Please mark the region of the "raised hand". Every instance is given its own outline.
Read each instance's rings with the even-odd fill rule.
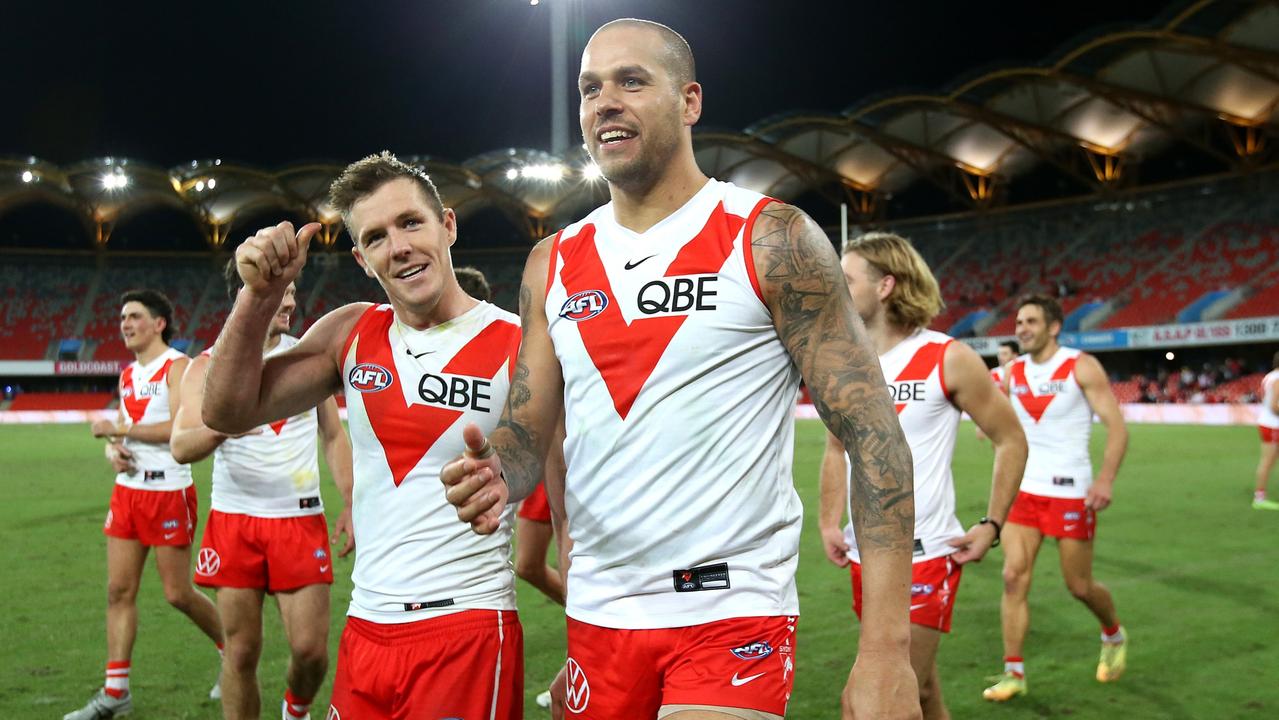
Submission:
[[[296,279],[305,263],[310,242],[322,226],[318,223],[308,223],[295,232],[292,223],[286,221],[274,226],[262,229],[239,246],[235,252],[237,270],[247,289],[262,294],[269,294],[277,291],[282,293],[287,286]]]

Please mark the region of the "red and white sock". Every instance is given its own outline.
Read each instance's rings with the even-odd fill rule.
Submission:
[[[1014,674],[1017,678],[1024,678],[1025,674],[1023,657],[1018,656],[1008,656],[1004,658],[1005,672]]]
[[[1267,498],[1266,491],[1262,490],[1257,490],[1254,494],[1254,501],[1259,502],[1264,502]]]
[[[312,700],[312,698],[301,698],[294,695],[291,690],[286,689],[284,697],[282,720],[296,720],[307,717]]]
[[[1124,637],[1120,626],[1117,622],[1113,627],[1103,627],[1101,638],[1103,642],[1110,643],[1119,643],[1123,641]]]
[[[130,661],[108,661],[106,668],[106,678],[104,686],[104,692],[111,697],[119,699],[129,692],[129,685]]]

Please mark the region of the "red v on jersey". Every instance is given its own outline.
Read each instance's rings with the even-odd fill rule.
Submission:
[[[288,421],[287,418],[269,424],[270,429],[278,436]]]
[[[1010,370],[1013,388],[1021,387],[1025,390],[1020,393],[1014,393],[1028,414],[1038,423],[1057,394],[1050,394],[1041,396],[1035,395],[1029,385],[1025,376],[1025,361],[1011,363]],[[1076,358],[1069,358],[1056,369],[1050,379],[1052,381],[1063,381],[1069,377],[1075,366]]]
[[[388,332],[394,318],[392,311],[378,311],[375,307],[366,312],[356,328],[356,364],[372,363],[387,369],[391,376],[390,385],[381,391],[362,394],[362,398],[371,427],[383,450],[397,487],[441,437],[464,413],[460,410],[406,403],[389,342]],[[520,329],[512,323],[498,320],[491,323],[461,348],[442,369],[444,373],[490,379],[507,363],[509,373],[513,373],[520,337]]]
[[[134,365],[126,370],[122,382],[122,399],[126,412],[134,424],[140,423],[151,400],[151,395],[141,399],[134,391],[135,386],[133,376],[134,370],[140,366]],[[161,382],[165,381],[169,369],[174,361],[172,357],[165,362],[149,380],[148,383]],[[129,392],[123,392],[126,388]]]
[[[896,382],[909,382],[926,380],[939,365],[943,358],[947,343],[927,343],[918,349],[915,354],[894,380]],[[908,403],[895,403],[896,412],[900,414]]]
[[[587,225],[574,237],[560,244],[564,262],[560,272],[560,279],[570,297],[577,293],[592,290],[602,291],[611,300],[599,315],[578,324],[580,336],[587,352],[607,387],[619,416],[625,419],[643,387],[675,335],[686,319],[686,315],[639,318],[628,324],[623,316],[595,244],[595,226]],[[732,251],[734,240],[745,223],[745,218],[727,213],[721,202],[711,213],[706,224],[699,233],[685,244],[665,272],[666,277],[699,274],[719,273]]]

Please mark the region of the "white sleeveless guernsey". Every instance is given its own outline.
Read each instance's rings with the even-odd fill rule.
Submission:
[[[505,511],[500,529],[490,535],[478,535],[457,518],[456,509],[446,501],[439,476],[442,465],[463,453],[462,427],[475,421],[486,435],[494,430],[506,401],[521,335],[514,315],[484,302],[445,324],[419,331],[397,322],[390,305],[372,306],[361,316],[348,338],[343,353],[343,378],[353,452],[353,517],[357,546],[349,615],[377,623],[404,623],[467,609],[515,610],[515,599],[510,554],[511,510]]]
[[[1262,379],[1262,404],[1259,416],[1258,425],[1273,429],[1279,429],[1279,416],[1270,409],[1275,397],[1279,392],[1279,370],[1273,370]]]
[[[1020,356],[1009,365],[1011,402],[1024,430],[1030,451],[1020,491],[1041,496],[1063,498],[1085,498],[1092,481],[1092,470],[1089,445],[1093,413],[1075,377],[1075,365],[1082,351],[1062,346],[1046,363],[1035,363],[1029,354]]]
[[[566,416],[566,512],[573,545],[566,614],[580,621],[611,628],[646,629],[694,625],[732,617],[795,615],[799,611],[794,576],[803,509],[792,481],[793,419],[799,376],[775,329],[755,274],[749,238],[756,216],[772,199],[712,179],[685,205],[642,234],[617,224],[609,203],[556,236],[551,254],[545,308],[554,349],[563,369]]]
[[[122,372],[119,382],[119,393],[127,427],[165,422],[172,419],[169,406],[170,392],[168,381],[170,368],[176,360],[188,357],[176,350],[168,348],[145,365],[133,362]],[[174,459],[168,442],[152,443],[138,441],[126,437],[122,444],[133,454],[135,473],[117,473],[116,483],[130,488],[144,490],[181,490],[193,484],[189,466],[179,463]]]
[[[318,410],[312,408],[297,415],[258,427],[259,434],[227,439],[215,450],[212,477],[211,508],[218,511],[267,518],[304,516],[324,513],[319,491],[319,473],[317,457]],[[299,343],[296,338],[282,335],[278,344],[265,357],[269,357],[283,352]]]
[[[913,561],[919,562],[951,554],[957,550],[945,542],[965,534],[955,514],[955,495],[951,466],[960,413],[950,400],[945,383],[943,361],[945,350],[954,339],[942,333],[921,328],[879,358],[902,427],[913,457],[915,521]],[[860,562],[852,521],[844,529],[849,548],[848,557],[855,562]],[[850,464],[848,497],[852,500]]]
[[[996,385],[1002,389],[1006,378],[1007,366],[998,365],[990,371],[991,376]]]

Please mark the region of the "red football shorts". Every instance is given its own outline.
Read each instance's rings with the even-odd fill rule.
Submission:
[[[326,717],[332,720],[416,720],[444,718],[519,720],[523,717],[523,635],[516,611],[468,610],[439,617],[402,624],[379,624],[349,616],[341,639],[330,707]]]
[[[195,583],[203,587],[221,587],[258,589],[272,593],[289,591],[316,584],[333,584],[332,560],[328,551],[328,532],[324,514],[279,518],[264,518],[211,510],[205,527],[201,546],[196,559]]]
[[[939,630],[944,633],[950,633],[954,604],[962,573],[962,565],[953,561],[949,555],[914,563],[912,569],[910,623]],[[855,612],[860,620],[862,610],[862,569],[860,563],[852,562],[850,568]]]
[[[113,491],[103,531],[105,535],[118,538],[137,540],[144,546],[169,546],[182,547],[192,544],[198,508],[198,500],[194,485],[181,490],[141,490],[116,484]]]
[[[1260,437],[1262,443],[1279,443],[1279,428],[1274,428],[1263,426],[1258,426]]]
[[[547,523],[552,523],[551,514],[544,485],[539,483],[534,490],[521,504],[517,514],[518,518]]]
[[[604,628],[568,618],[568,643],[566,717],[576,719],[615,720],[619,718],[655,718],[661,706],[688,705],[747,709],[784,716],[794,680],[795,616],[732,618],[694,626],[665,629],[635,630]]]
[[[1041,496],[1019,491],[1010,511],[1007,522],[1036,528],[1045,536],[1082,540],[1091,540],[1095,537],[1096,523],[1096,516],[1093,510],[1086,508],[1082,498],[1060,498]]]

